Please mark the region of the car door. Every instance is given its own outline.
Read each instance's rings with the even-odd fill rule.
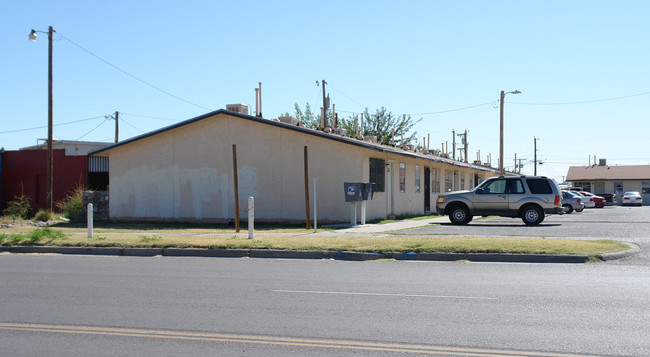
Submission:
[[[522,180],[517,178],[508,179],[508,190],[507,188],[508,196],[508,209],[511,214],[516,214],[519,210],[521,206],[527,195]]]
[[[474,214],[478,215],[485,214],[497,214],[508,210],[508,196],[506,192],[507,188],[507,180],[504,178],[498,178],[488,182],[475,192],[474,199]]]

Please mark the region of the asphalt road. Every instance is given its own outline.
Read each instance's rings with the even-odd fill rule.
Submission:
[[[538,356],[542,353],[635,356],[650,356],[650,267],[606,264],[524,264],[435,262],[295,260],[265,259],[138,257],[0,254],[0,348],[4,356],[260,356],[348,355],[377,356],[415,354],[477,356],[513,355]]]
[[[635,256],[611,262],[611,264],[638,265],[650,265],[650,206],[635,207],[607,206],[603,208],[594,208],[563,215],[547,215],[544,221],[538,226],[527,226],[518,218],[487,217],[489,218],[475,217],[468,225],[456,226],[446,221],[439,224],[434,224],[419,228],[400,231],[396,234],[417,235],[450,235],[492,237],[549,238],[572,239],[612,239],[636,244],[641,247],[641,252]]]

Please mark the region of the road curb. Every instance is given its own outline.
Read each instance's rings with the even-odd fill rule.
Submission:
[[[0,252],[21,253],[97,255],[108,255],[146,257],[160,256],[181,257],[254,258],[314,259],[328,259],[352,261],[363,261],[383,259],[391,259],[407,261],[454,261],[493,262],[532,263],[586,263],[591,257],[584,255],[554,255],[532,254],[498,254],[476,253],[444,253],[386,252],[382,253],[370,252],[335,251],[284,250],[262,249],[223,249],[201,248],[133,248],[111,247],[67,247],[45,246],[0,246]],[[632,248],[625,251],[598,255],[599,259],[606,261],[628,257],[639,252],[640,248],[636,244],[627,243]]]
[[[599,255],[597,255],[598,258],[604,261],[614,260],[619,259],[626,258],[639,253],[641,249],[637,244],[624,242],[630,247],[630,249],[623,251],[611,253],[607,253]]]

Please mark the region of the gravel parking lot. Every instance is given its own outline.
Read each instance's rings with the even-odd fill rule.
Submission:
[[[582,212],[562,215],[550,215],[538,226],[525,226],[520,218],[487,217],[489,218],[476,217],[466,226],[457,226],[447,222],[401,231],[397,234],[420,235],[448,235],[491,237],[550,238],[575,239],[612,239],[636,244],[641,247],[642,253],[615,263],[620,264],[630,263],[635,264],[650,265],[650,206],[635,207],[607,206],[603,208],[586,209]]]

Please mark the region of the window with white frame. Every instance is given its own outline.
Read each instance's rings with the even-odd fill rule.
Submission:
[[[453,171],[451,170],[445,170],[445,192],[451,192],[453,189]]]
[[[417,165],[415,167],[415,191],[416,193],[420,193],[421,192],[420,183],[421,185],[420,172],[420,167],[421,166]]]
[[[399,165],[399,188],[400,192],[405,192],[406,174],[406,167],[405,163],[400,162]]]
[[[461,174],[461,180],[460,189],[463,190],[465,189],[465,174],[463,171]]]

